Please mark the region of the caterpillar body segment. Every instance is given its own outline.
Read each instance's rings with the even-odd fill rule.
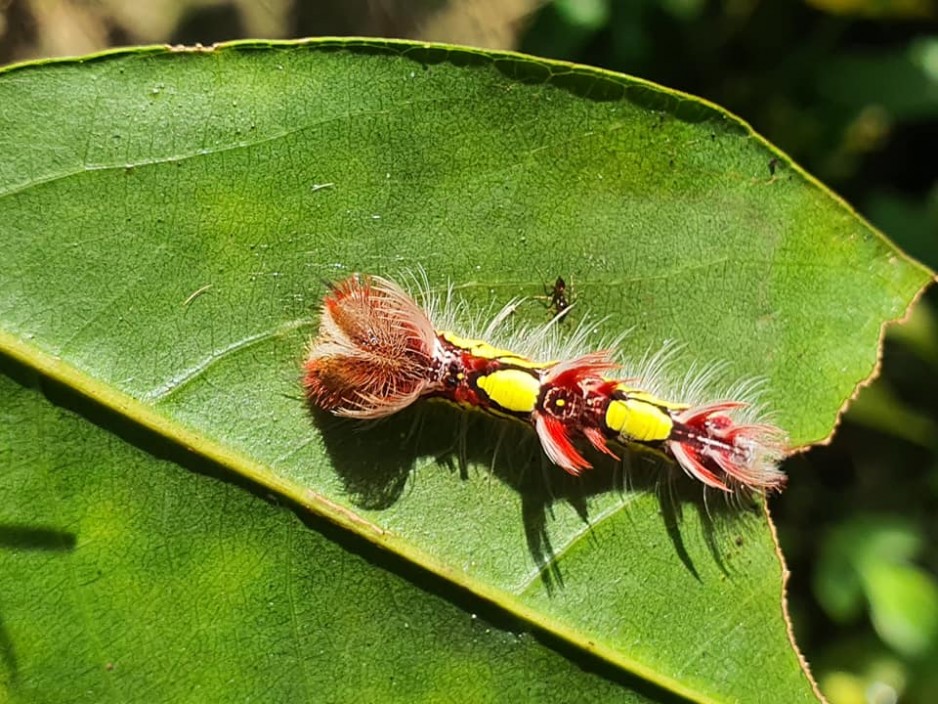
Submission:
[[[576,476],[592,466],[575,447],[573,441],[581,434],[598,450],[618,459],[617,455],[606,445],[605,437],[594,421],[601,412],[602,399],[591,393],[581,381],[585,379],[603,379],[602,374],[614,371],[620,366],[607,351],[600,351],[555,364],[545,372],[534,424],[543,448],[550,459],[561,468]],[[584,420],[590,421],[588,425],[583,425]]]
[[[453,348],[467,353],[473,357],[491,360],[507,365],[534,370],[542,370],[554,364],[553,362],[536,362],[513,352],[495,347],[482,340],[470,339],[461,337],[451,332],[445,331],[438,334],[442,342],[447,343]]]
[[[452,333],[443,332],[439,334],[437,363],[442,371],[441,383],[427,395],[444,399],[461,406],[481,409],[500,415],[513,417],[527,421],[534,409],[540,386],[543,366],[509,351],[496,348],[478,340],[462,338]]]
[[[776,467],[783,453],[782,432],[770,424],[739,421],[733,415],[746,414],[747,404],[737,401],[724,401],[698,406],[668,401],[626,383],[608,379],[597,372],[594,364],[588,363],[579,368],[575,366],[559,377],[562,382],[546,388],[545,401],[539,412],[562,419],[562,423],[544,423],[540,426],[553,432],[552,444],[559,447],[570,445],[580,435],[599,451],[616,457],[608,442],[624,445],[639,443],[662,449],[672,456],[687,474],[709,486],[726,491],[742,486],[760,490],[774,490],[782,487],[786,476]],[[560,457],[550,459],[574,475],[582,471],[582,456]]]
[[[727,482],[720,478],[721,474],[738,484],[763,490],[781,489],[786,477],[777,466],[784,453],[784,437],[779,429],[767,423],[736,422],[731,413],[745,409],[745,404],[737,402],[719,402],[682,411],[676,417],[676,426],[669,443],[669,450],[688,473],[709,485],[726,490]]]
[[[541,362],[484,341],[435,328],[429,314],[396,284],[384,278],[355,275],[332,287],[322,303],[319,335],[310,344],[303,384],[310,402],[334,414],[365,419],[387,416],[424,397],[440,398],[455,404],[518,420],[533,427],[548,459],[574,476],[593,467],[580,450],[584,442],[602,453],[618,459],[616,447],[637,443],[654,448],[673,458],[688,475],[713,488],[729,492],[742,487],[762,491],[781,489],[785,477],[776,466],[783,454],[783,439],[780,430],[755,418],[755,412],[744,401],[724,400],[698,405],[668,400],[644,389],[658,387],[655,379],[621,378],[621,366],[609,351],[594,352],[562,360]],[[439,301],[423,296],[430,311],[439,309]]]
[[[481,375],[476,381],[477,386],[499,407],[511,413],[527,415],[534,413],[541,386],[539,377],[524,369],[505,368],[486,375]]]
[[[600,352],[557,365],[546,372],[535,424],[543,446],[551,460],[570,473],[578,474],[590,465],[575,448],[575,440],[582,435],[597,451],[618,458],[609,443],[624,445],[639,443],[661,449],[673,457],[687,474],[709,486],[728,492],[738,487],[747,487],[761,491],[781,489],[786,478],[777,466],[784,453],[784,437],[780,430],[767,423],[748,420],[754,414],[748,404],[738,401],[723,401],[697,406],[663,399],[634,385],[635,380],[617,381],[606,376],[618,367],[606,353]]]

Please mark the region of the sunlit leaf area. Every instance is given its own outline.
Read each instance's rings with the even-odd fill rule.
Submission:
[[[938,697],[938,303],[929,285],[938,262],[938,7],[928,0],[748,1],[483,0],[403,2],[15,0],[0,4],[0,697],[10,701],[343,701],[932,702]],[[456,297],[466,321],[490,318],[503,304],[520,300],[506,324],[531,331],[556,313],[551,286],[562,276],[573,308],[556,327],[561,337],[586,328],[585,347],[614,341],[635,358],[670,344],[670,372],[718,361],[721,384],[748,379],[791,447],[784,492],[754,499],[706,491],[656,456],[639,453],[575,479],[547,464],[526,428],[430,402],[378,424],[349,424],[309,408],[298,380],[326,284],[356,271],[398,277]]]

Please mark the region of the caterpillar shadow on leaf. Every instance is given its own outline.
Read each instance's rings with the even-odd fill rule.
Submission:
[[[498,419],[479,412],[469,412],[440,401],[426,401],[375,422],[336,417],[310,404],[310,411],[332,465],[354,505],[367,510],[385,510],[404,498],[410,482],[420,482],[420,472],[448,471],[456,481],[468,481],[472,473],[486,473],[518,493],[521,505],[517,518],[522,524],[527,550],[548,591],[563,586],[563,576],[550,529],[556,505],[565,504],[572,508],[589,531],[593,526],[589,499],[613,492],[622,498],[622,511],[631,511],[630,497],[638,493],[653,495],[675,556],[698,581],[701,577],[686,547],[682,531],[684,512],[690,509],[698,514],[709,553],[719,569],[728,574],[723,555],[728,542],[720,537],[741,511],[757,511],[757,504],[747,497],[734,495],[731,501],[721,492],[704,489],[687,478],[670,460],[645,448],[625,448],[621,461],[591,451],[587,456],[597,464],[578,478],[561,471],[548,460],[530,429],[506,419]],[[475,501],[487,501],[483,484]]]

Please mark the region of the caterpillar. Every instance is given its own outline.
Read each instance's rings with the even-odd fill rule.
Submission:
[[[765,420],[745,401],[729,398],[694,404],[659,397],[640,379],[619,377],[622,366],[608,349],[545,362],[433,324],[441,304],[426,293],[423,308],[402,287],[387,278],[355,274],[331,286],[322,303],[318,335],[311,341],[304,367],[303,387],[310,403],[338,416],[372,420],[395,413],[423,398],[439,398],[464,407],[520,421],[532,426],[549,461],[575,476],[593,467],[582,451],[584,444],[618,460],[617,445],[625,448],[635,443],[653,448],[671,458],[687,474],[707,486],[727,492],[743,489],[765,492],[782,489],[786,477],[777,466],[785,451],[783,432]],[[495,318],[499,323],[510,307]]]

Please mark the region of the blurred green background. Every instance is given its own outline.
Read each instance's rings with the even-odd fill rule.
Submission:
[[[113,0],[0,0],[0,63],[90,52],[117,45],[148,43],[209,43],[236,38],[287,38],[322,35],[360,35],[398,37],[516,50],[594,65],[635,75],[707,98],[742,117],[860,211],[908,253],[938,270],[938,0],[430,0]],[[933,286],[907,322],[888,331],[880,378],[860,393],[830,444],[789,460],[790,488],[770,502],[791,574],[788,593],[796,638],[824,693],[833,704],[938,701],[938,321],[938,295]]]

